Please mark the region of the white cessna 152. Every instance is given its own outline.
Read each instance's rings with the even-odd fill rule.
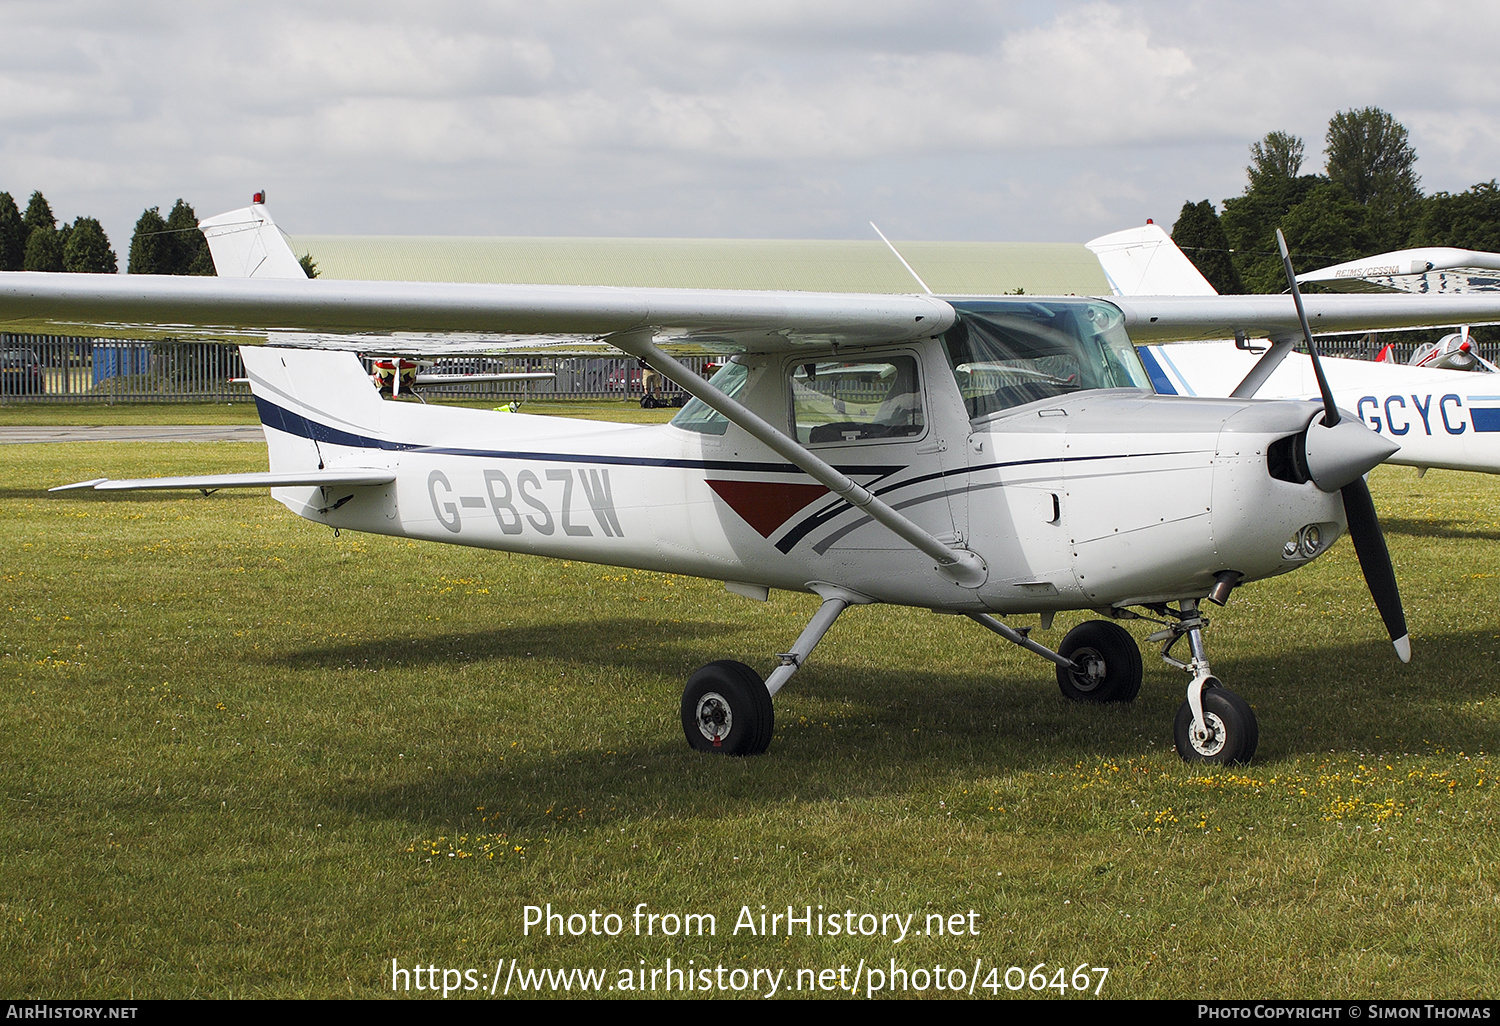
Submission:
[[[1464,327],[1417,353],[1408,365],[1353,359],[1331,359],[1322,364],[1337,403],[1400,447],[1386,462],[1416,467],[1421,474],[1431,467],[1500,474],[1500,377],[1492,376],[1497,369],[1470,349],[1466,321],[1454,317],[1447,324]],[[1204,341],[1169,346],[1145,345],[1138,351],[1158,394],[1304,399],[1320,395],[1311,359],[1291,351],[1301,337],[1297,331],[1271,335],[1269,350],[1249,344],[1255,334],[1243,332],[1233,341]],[[1500,255],[1447,248],[1428,248],[1386,254],[1298,275],[1296,279],[1359,292],[1413,293],[1434,300],[1444,295],[1500,295]],[[1118,296],[1215,296],[1214,288],[1160,227],[1150,223],[1089,241]]]
[[[773,736],[772,700],[847,606],[878,601],[959,614],[1054,663],[1063,694],[1081,702],[1130,702],[1143,680],[1139,648],[1114,620],[1144,618],[1160,627],[1146,639],[1190,678],[1175,724],[1176,749],[1186,760],[1245,761],[1255,752],[1259,729],[1249,705],[1214,677],[1203,641],[1202,600],[1224,603],[1237,585],[1301,568],[1348,530],[1400,658],[1411,651],[1393,571],[1363,476],[1395,447],[1332,404],[1156,396],[1132,343],[1295,332],[1300,312],[1289,296],[1125,298],[905,296],[628,288],[10,273],[0,274],[0,321],[9,331],[239,342],[269,446],[269,473],[80,483],[98,489],[264,487],[299,516],[333,527],[720,579],[738,594],[764,599],[771,587],[817,593],[822,605],[767,679],[739,661],[713,661],[690,676],[681,703],[683,730],[694,749],[735,754],[763,753]],[[585,348],[643,359],[695,398],[669,425],[618,425],[382,401],[355,354],[576,353]],[[1353,330],[1500,317],[1497,297],[1316,296],[1306,313],[1322,330]],[[1054,652],[996,618],[1082,609],[1108,616],[1073,628]],[[671,353],[728,354],[733,358],[707,383]]]

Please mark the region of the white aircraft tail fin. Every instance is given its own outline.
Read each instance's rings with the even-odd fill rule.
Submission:
[[[1212,296],[1218,293],[1160,226],[1149,223],[1141,227],[1125,230],[1096,238],[1085,244],[1097,257],[1115,295],[1128,296]]]
[[[207,240],[217,275],[224,278],[305,278],[306,274],[283,234],[274,222],[263,204],[257,202],[248,207],[218,215],[199,222],[199,226]]]
[[[350,352],[245,346],[240,349],[269,448],[269,470],[274,473],[293,473],[324,469],[340,461],[340,454],[356,448],[362,460],[368,460],[368,449],[378,447],[384,405],[360,359]]]

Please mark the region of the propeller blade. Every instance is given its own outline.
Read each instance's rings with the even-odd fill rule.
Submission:
[[[1289,252],[1281,228],[1276,228],[1276,237],[1285,272],[1294,302],[1325,408],[1324,425],[1331,428],[1337,425],[1341,419],[1329,385],[1324,374],[1306,315]]]
[[[1369,489],[1360,475],[1385,457],[1376,455],[1379,448],[1390,443],[1371,432],[1373,439],[1353,430],[1347,423],[1337,436],[1324,436],[1314,422],[1307,431],[1309,463],[1317,462],[1327,470],[1314,481],[1327,492],[1338,486],[1344,504],[1349,531],[1370,593],[1382,618],[1401,662],[1410,662],[1410,641],[1395,574]],[[1275,236],[1325,408],[1321,427],[1338,430],[1341,419],[1319,358],[1304,308],[1284,236],[1278,227]],[[1343,483],[1352,472],[1353,479]]]
[[[1403,663],[1410,661],[1411,649],[1406,623],[1393,566],[1377,517],[1371,493],[1363,479],[1357,477],[1341,489],[1350,535],[1368,587],[1398,655]]]

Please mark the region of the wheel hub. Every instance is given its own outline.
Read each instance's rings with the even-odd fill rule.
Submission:
[[[703,737],[717,744],[730,733],[733,725],[733,716],[729,702],[718,692],[707,692],[700,697],[696,707],[695,718]]]
[[[1226,742],[1226,730],[1223,721],[1217,714],[1205,711],[1204,716],[1205,724],[1201,727],[1196,724],[1189,731],[1189,739],[1194,751],[1205,758],[1212,758],[1222,751]]]
[[[1083,648],[1074,655],[1075,665],[1080,668],[1074,674],[1075,686],[1081,691],[1092,691],[1104,681],[1107,675],[1106,664],[1101,654],[1093,649]]]

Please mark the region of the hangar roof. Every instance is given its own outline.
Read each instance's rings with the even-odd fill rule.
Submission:
[[[880,241],[818,240],[567,238],[296,235],[290,240],[295,252],[312,254],[322,278],[345,279],[726,288],[885,293],[912,293],[920,289]],[[1032,295],[1086,294],[1107,295],[1111,292],[1096,257],[1080,243],[898,242],[897,247],[936,294],[996,295],[1021,289]]]

